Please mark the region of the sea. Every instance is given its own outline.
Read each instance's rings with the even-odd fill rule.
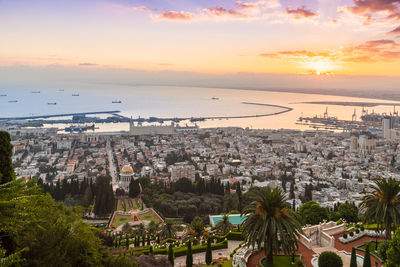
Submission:
[[[242,104],[248,102],[278,105],[292,108],[292,111],[274,116],[238,119],[220,119],[197,122],[198,127],[237,127],[257,129],[292,129],[309,130],[308,126],[300,125],[296,123],[300,116],[309,117],[322,116],[327,109],[328,115],[342,119],[351,120],[354,112],[359,120],[363,107],[340,106],[336,105],[304,104],[299,102],[327,101],[370,102],[393,103],[393,101],[337,96],[311,94],[232,89],[185,87],[164,86],[84,85],[76,88],[47,88],[15,89],[11,90],[0,89],[0,99],[0,117],[30,116],[82,112],[92,112],[114,110],[119,110],[121,115],[134,118],[142,118],[155,117],[164,118],[187,117],[234,116],[258,115],[277,112],[283,110],[278,107]],[[117,131],[125,131],[129,129],[129,123],[107,123],[103,124],[96,124],[96,131],[100,132]],[[394,108],[390,106],[367,107],[369,114],[373,111],[377,113],[385,112],[389,114]],[[188,121],[179,122],[179,126],[195,125]],[[99,117],[106,117],[111,115],[95,115]],[[54,125],[61,128],[66,125]],[[121,101],[121,103],[111,103],[114,101]],[[51,106],[47,103],[57,103]],[[73,94],[80,94],[74,97]]]

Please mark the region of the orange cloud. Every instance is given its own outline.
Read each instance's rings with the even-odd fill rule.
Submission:
[[[165,11],[160,14],[159,18],[163,19],[172,20],[192,20],[195,16],[194,14],[189,12],[183,11]]]
[[[365,17],[367,22],[375,21],[374,15],[385,14],[385,19],[389,20],[394,19],[400,19],[400,12],[399,8],[400,0],[353,0],[355,6],[345,6],[341,8],[348,11],[353,14]]]
[[[400,26],[399,26],[393,30],[387,33],[390,34],[400,34]]]
[[[248,18],[249,16],[245,14],[239,12],[234,9],[227,9],[220,6],[218,6],[211,8],[206,8],[202,10],[209,15],[221,17],[225,17],[242,18]]]
[[[364,62],[369,63],[373,62],[397,60],[400,56],[400,45],[392,40],[381,39],[383,40],[371,40],[358,45],[344,47],[336,50],[316,51],[301,50],[281,51],[270,53],[263,53],[258,56],[270,58],[283,58],[292,61],[299,62],[323,60],[327,60],[331,62]]]
[[[285,13],[291,16],[296,19],[311,18],[317,16],[317,14],[312,11],[308,10],[303,6],[304,7],[296,8],[298,9],[293,9],[287,8]]]

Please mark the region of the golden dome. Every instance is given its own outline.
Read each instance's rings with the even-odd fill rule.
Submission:
[[[133,174],[133,168],[131,166],[127,165],[126,165],[121,169],[121,173],[124,174]]]

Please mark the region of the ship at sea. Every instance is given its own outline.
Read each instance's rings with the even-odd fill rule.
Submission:
[[[56,105],[58,103],[54,102],[49,102],[46,104],[51,105]]]
[[[72,96],[81,96],[78,94],[72,94]]]
[[[41,92],[39,91],[31,91],[31,93],[39,94]]]
[[[213,97],[210,99],[215,100],[219,100],[219,98],[217,97]]]
[[[112,103],[122,103],[122,101],[120,100],[116,100],[112,101]]]
[[[10,100],[7,102],[11,103],[15,103],[19,101],[17,100]]]
[[[4,97],[8,95],[7,94],[0,94],[0,97]]]

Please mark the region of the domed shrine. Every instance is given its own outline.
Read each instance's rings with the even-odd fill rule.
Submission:
[[[120,172],[118,184],[120,188],[121,188],[126,192],[130,191],[129,190],[129,185],[132,179],[136,179],[134,177],[134,173],[133,168],[129,165],[124,165]]]

